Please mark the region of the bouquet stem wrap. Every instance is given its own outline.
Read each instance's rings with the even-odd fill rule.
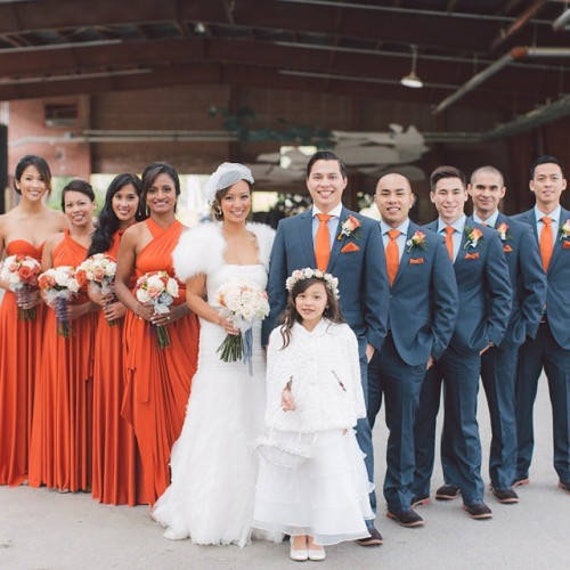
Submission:
[[[16,301],[18,308],[18,319],[24,321],[34,321],[36,317],[36,307],[29,308],[23,309],[22,305],[28,304],[31,299],[31,294],[33,290],[38,288],[25,284],[20,288],[15,291],[16,297]]]
[[[65,338],[69,338],[71,334],[71,324],[68,319],[67,314],[68,300],[62,297],[57,297],[55,300],[55,309],[57,324],[57,333]]]

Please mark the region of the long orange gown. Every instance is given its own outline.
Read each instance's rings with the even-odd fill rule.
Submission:
[[[198,320],[194,314],[189,314],[167,325],[171,345],[162,349],[158,347],[155,332],[147,321],[137,318],[130,310],[125,318],[124,337],[127,348],[126,387],[122,414],[133,424],[142,459],[143,493],[152,505],[170,484],[169,461],[171,448],[181,432],[190,391],[191,380],[196,370],[199,332]],[[171,255],[184,227],[177,221],[164,230],[149,218],[146,223],[154,239],[137,255],[135,273],[137,278],[148,272],[164,270],[174,277]],[[180,284],[179,298],[174,303],[185,302],[185,288]]]
[[[71,321],[71,335],[67,338],[57,333],[56,311],[50,308],[47,312],[42,349],[42,365],[36,387],[30,454],[29,484],[37,488],[43,484],[51,488],[73,491],[90,490],[91,480],[92,426],[92,367],[94,340],[98,314],[93,312]],[[65,237],[53,250],[53,266],[71,265],[75,267],[85,259],[87,250],[66,232]],[[81,294],[73,303],[84,303],[88,298]]]
[[[132,506],[149,502],[142,492],[140,477],[140,456],[132,426],[120,414],[124,393],[123,332],[124,318],[110,326],[102,310],[99,317],[95,341],[93,383],[93,460],[92,495],[102,503],[117,505],[127,504]],[[123,231],[115,232],[112,245],[106,254],[116,259]]]
[[[36,318],[32,321],[19,320],[15,293],[6,290],[0,309],[0,485],[19,485],[28,478],[28,462],[35,383],[40,364],[41,343],[45,311],[43,303],[36,307]],[[41,249],[24,240],[14,240],[6,246],[6,256],[20,254],[33,257],[39,261],[41,257]]]

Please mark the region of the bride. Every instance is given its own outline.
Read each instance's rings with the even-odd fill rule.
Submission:
[[[252,204],[251,188],[254,181],[250,170],[242,164],[223,162],[208,180],[207,193],[217,223],[200,224],[183,234],[173,254],[174,265],[178,277],[187,283],[187,306],[200,317],[201,325],[197,373],[194,377],[183,429],[171,453],[171,484],[155,505],[152,517],[166,527],[164,537],[174,540],[190,537],[196,544],[236,544],[242,547],[250,541],[254,490],[257,472],[257,462],[254,445],[262,426],[264,406],[265,360],[261,346],[259,321],[254,324],[252,365],[253,371],[241,361],[227,363],[220,360],[216,350],[227,335],[239,332],[220,313],[216,297],[218,288],[230,280],[243,279],[256,284],[264,290],[266,286],[268,263],[274,232],[268,226],[246,223]]]

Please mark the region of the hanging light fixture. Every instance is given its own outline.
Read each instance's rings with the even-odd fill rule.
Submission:
[[[411,70],[409,74],[401,78],[400,83],[404,86],[411,88],[423,88],[423,82],[416,74],[417,47],[415,45],[411,45],[412,57],[412,65]]]

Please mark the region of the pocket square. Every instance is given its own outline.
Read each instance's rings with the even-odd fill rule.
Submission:
[[[343,246],[341,250],[341,253],[345,253],[356,252],[360,250],[359,246],[353,242],[349,242]]]
[[[506,244],[505,246],[504,244],[503,250],[505,253],[509,253],[513,251],[513,249],[510,245]]]
[[[476,253],[466,253],[464,257],[464,259],[469,260],[475,260],[480,258],[478,257],[480,257],[478,252],[474,252]]]
[[[570,249],[570,241],[563,241],[562,244],[562,248],[565,249]]]
[[[425,261],[423,257],[419,258],[410,258],[409,260],[409,264],[423,264]]]

